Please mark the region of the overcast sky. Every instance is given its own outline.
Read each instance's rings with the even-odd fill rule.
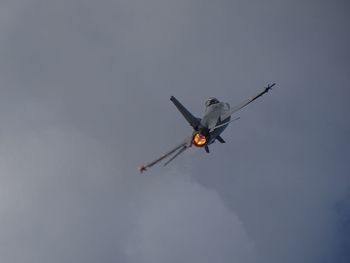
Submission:
[[[349,112],[350,54],[349,5],[347,1],[237,0],[226,1],[170,0],[2,0],[0,7],[0,261],[8,263],[84,263],[88,262],[149,263],[179,262],[294,263],[346,263],[350,261],[350,133]],[[277,82],[273,90],[237,114],[242,119],[230,125],[223,135],[227,144],[213,144],[209,155],[200,149],[191,149],[166,167],[156,167],[140,177],[135,167],[158,156],[192,133],[190,127],[169,100],[173,94],[196,115],[201,118],[207,97],[214,96],[233,105],[262,90],[265,84]]]

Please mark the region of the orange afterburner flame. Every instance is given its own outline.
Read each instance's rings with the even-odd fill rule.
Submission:
[[[192,141],[195,146],[199,147],[203,147],[206,143],[207,141],[206,136],[205,136],[200,133],[196,133],[193,137],[193,140]]]

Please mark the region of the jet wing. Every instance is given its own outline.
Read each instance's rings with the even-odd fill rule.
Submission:
[[[149,163],[144,165],[141,165],[138,169],[140,172],[141,173],[145,171],[149,168],[174,154],[168,161],[164,163],[164,167],[191,146],[192,137],[189,137],[172,149],[160,156],[160,157]]]
[[[240,104],[235,107],[231,108],[226,112],[221,115],[221,120],[223,120],[223,121],[229,117],[234,113],[238,111],[249,104],[265,94],[266,93],[274,86],[275,86],[276,83],[271,84],[273,85],[268,85],[268,87],[265,87],[265,89],[263,91],[252,97],[251,97],[244,101]]]

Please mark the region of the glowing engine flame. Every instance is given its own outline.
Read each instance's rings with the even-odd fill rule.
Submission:
[[[206,144],[207,140],[205,136],[200,133],[196,133],[193,137],[193,140],[192,141],[194,145],[198,147],[202,147]]]

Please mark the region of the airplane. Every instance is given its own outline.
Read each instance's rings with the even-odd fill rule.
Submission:
[[[174,154],[171,158],[164,163],[164,167],[172,161],[187,149],[193,146],[193,145],[200,148],[204,148],[208,154],[210,151],[208,146],[218,140],[221,143],[225,143],[225,140],[221,137],[221,133],[225,130],[230,123],[239,119],[239,117],[231,119],[232,114],[233,114],[265,94],[277,83],[269,84],[269,85],[256,95],[247,99],[235,107],[231,108],[229,103],[221,102],[217,99],[213,97],[208,98],[205,104],[205,113],[202,119],[192,115],[173,95],[170,99],[183,116],[193,129],[192,135],[183,140],[181,143],[155,160],[147,164],[138,167],[139,172],[142,173],[151,167]]]

